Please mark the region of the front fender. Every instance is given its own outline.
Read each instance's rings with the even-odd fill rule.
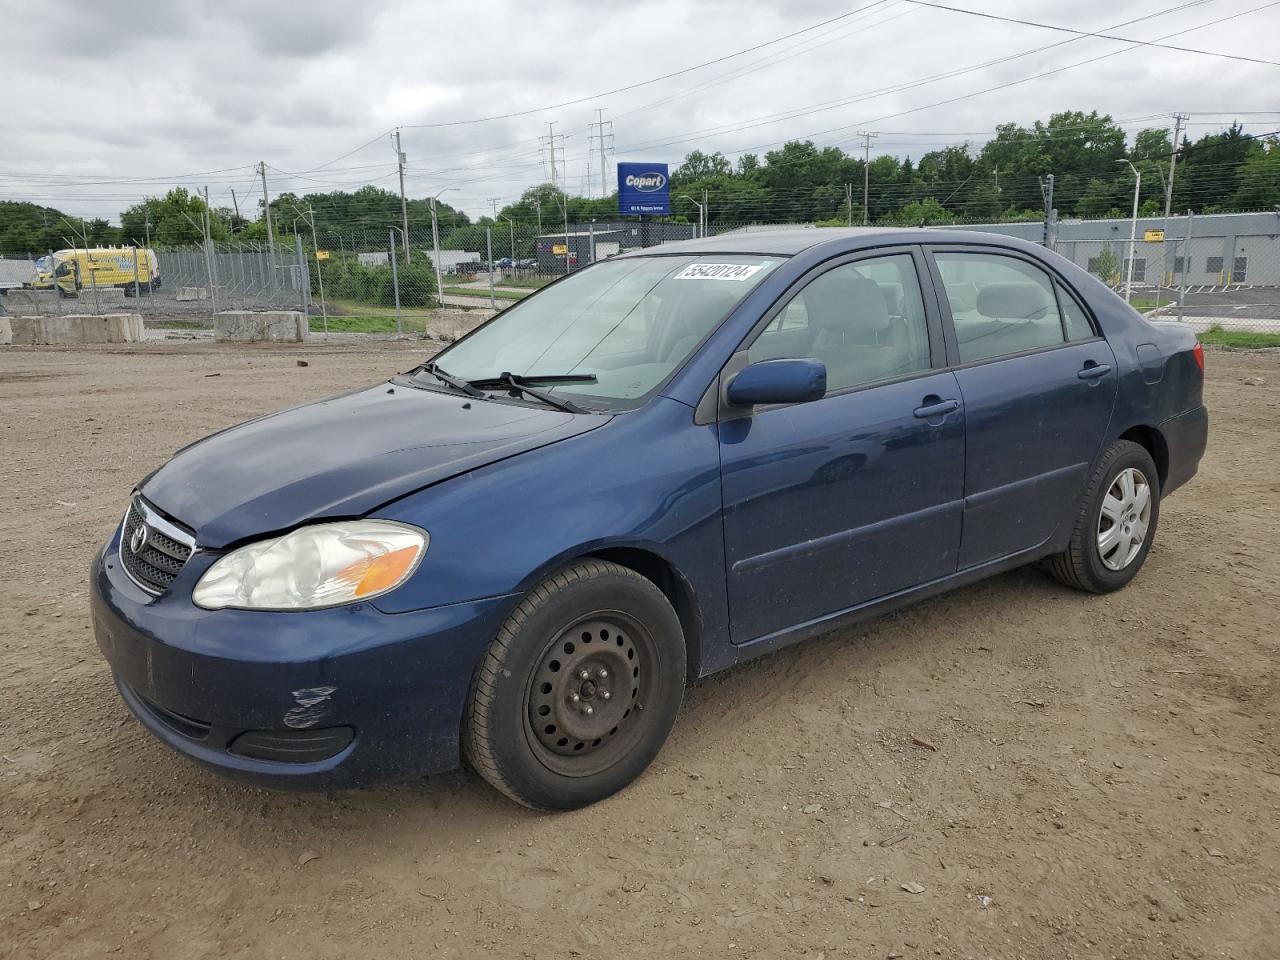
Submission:
[[[382,611],[398,613],[473,599],[521,593],[573,558],[614,548],[638,549],[658,555],[684,577],[696,602],[704,647],[728,642],[718,443],[715,425],[695,426],[691,407],[660,396],[642,409],[616,417],[600,428],[461,475],[379,509],[375,516],[417,525],[429,531],[432,541],[422,565],[405,585],[374,602]]]

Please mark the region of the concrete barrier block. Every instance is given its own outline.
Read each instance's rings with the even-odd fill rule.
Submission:
[[[0,345],[10,345],[13,341],[13,332],[10,318],[6,317],[0,317]]]
[[[208,300],[210,295],[210,288],[206,286],[185,286],[176,288],[175,299],[181,302],[199,301]],[[216,298],[223,298],[225,288],[220,285],[215,285],[212,292]]]
[[[125,313],[98,315],[68,315],[48,317],[11,317],[12,343],[25,345],[86,344],[140,342],[145,339],[144,325],[140,314]]]
[[[301,342],[309,338],[309,329],[307,319],[300,311],[222,311],[214,316],[214,330],[215,340],[248,342],[257,341],[288,342]]]
[[[7,291],[3,294],[5,309],[10,313],[16,315],[39,314],[47,312],[57,312],[58,304],[58,292],[50,290],[15,289]]]

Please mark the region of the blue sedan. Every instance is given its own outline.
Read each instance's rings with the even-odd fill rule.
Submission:
[[[506,310],[429,362],[379,385],[253,420],[189,446],[141,483],[91,572],[95,633],[125,702],[146,728],[174,749],[220,771],[271,784],[329,788],[446,771],[464,759],[493,786],[520,803],[547,810],[581,807],[618,791],[647,768],[674,725],[685,683],[803,639],[1036,560],[1068,586],[1098,593],[1121,589],[1140,571],[1156,535],[1161,500],[1195,475],[1207,438],[1202,349],[1186,327],[1143,319],[1100,282],[1052,252],[1008,237],[946,231],[809,229],[699,239],[617,257],[576,272]]]

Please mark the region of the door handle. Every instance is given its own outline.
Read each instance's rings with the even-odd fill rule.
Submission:
[[[1077,377],[1082,380],[1092,380],[1103,376],[1110,372],[1111,368],[1110,364],[1099,364],[1091,360],[1086,362],[1082,369],[1078,371]]]
[[[956,399],[941,400],[936,397],[925,397],[926,404],[913,410],[914,416],[919,419],[929,419],[944,416],[959,409],[960,401]]]

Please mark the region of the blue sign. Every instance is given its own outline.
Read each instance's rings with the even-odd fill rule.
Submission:
[[[619,187],[619,215],[669,215],[671,211],[669,189],[668,165],[664,163],[617,163],[617,180]]]

